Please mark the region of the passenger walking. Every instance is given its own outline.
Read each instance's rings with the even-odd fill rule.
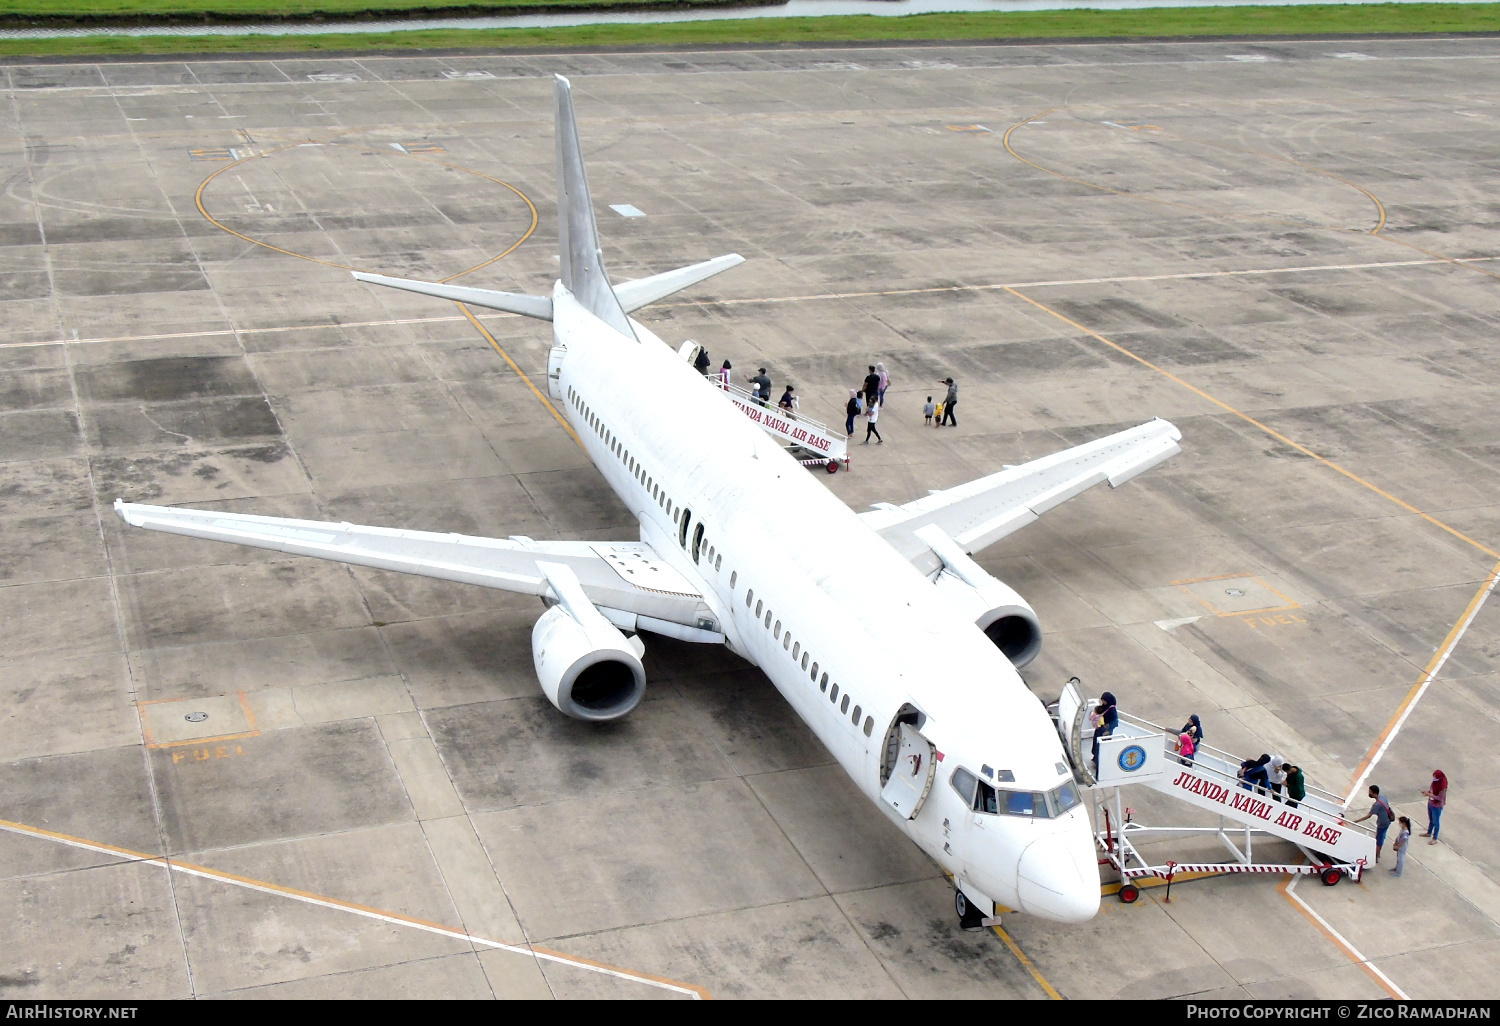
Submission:
[[[877,362],[875,369],[878,376],[878,401],[883,405],[890,378],[883,362]]]
[[[1289,764],[1284,767],[1287,775],[1286,785],[1288,800],[1286,804],[1290,808],[1296,808],[1301,801],[1305,799],[1306,793],[1305,778],[1302,769],[1298,766]]]
[[[1196,750],[1196,744],[1191,733],[1184,729],[1178,736],[1176,747],[1179,757],[1178,761],[1185,765],[1189,765],[1193,763]]]
[[[934,418],[935,407],[932,396],[928,396],[923,410],[924,414],[925,425],[931,426]]]
[[[1099,702],[1090,715],[1090,720],[1094,725],[1092,755],[1095,777],[1098,773],[1100,739],[1111,736],[1118,725],[1118,712],[1115,696],[1107,691],[1101,694]]]
[[[794,386],[790,384],[786,384],[785,390],[778,403],[778,407],[786,411],[789,415],[793,415],[797,408],[798,403],[797,398],[794,394]]]
[[[944,404],[943,414],[939,426],[950,423],[954,426],[958,426],[954,412],[958,399],[958,389],[953,377],[945,378],[943,382],[948,386]]]
[[[1442,770],[1435,770],[1429,788],[1421,792],[1427,798],[1428,830],[1420,836],[1430,837],[1429,844],[1436,844],[1438,840],[1441,816],[1446,803],[1448,788],[1448,781]]]
[[[863,392],[867,408],[873,406],[880,401],[880,377],[874,365],[869,365],[868,373],[864,380]]]
[[[772,385],[765,368],[760,367],[756,376],[751,379],[751,383],[755,386],[754,393],[756,402],[763,407],[769,403]]]
[[[1365,815],[1351,821],[1357,823],[1374,817],[1376,822],[1376,860],[1378,864],[1388,829],[1395,818],[1395,814],[1387,799],[1381,796],[1379,786],[1371,785],[1368,790],[1368,796],[1374,800],[1369,811]]]
[[[874,403],[869,406],[866,414],[867,420],[867,434],[863,444],[868,444],[872,433],[877,440],[877,444],[883,444],[883,440],[875,426],[880,412],[881,407],[879,403]]]
[[[851,390],[849,399],[846,405],[846,435],[852,437],[854,429],[854,420],[862,411],[857,390]]]
[[[1284,769],[1285,763],[1283,757],[1277,755],[1272,757],[1270,764],[1267,768],[1267,774],[1269,790],[1279,799],[1287,776]]]
[[[721,366],[718,374],[721,387],[726,388],[731,384],[731,378],[732,366],[730,361],[726,359]]]
[[[706,348],[700,348],[698,354],[694,362],[694,369],[707,378],[711,364],[710,357]]]
[[[1266,787],[1268,780],[1267,766],[1271,760],[1269,754],[1262,754],[1259,758],[1242,762],[1239,775],[1244,788],[1249,790],[1262,789]]]
[[[1189,716],[1188,721],[1181,729],[1179,733],[1191,735],[1195,748],[1203,742],[1203,730],[1200,718],[1196,713]]]
[[[1392,846],[1397,858],[1395,867],[1389,871],[1390,875],[1400,878],[1403,874],[1404,861],[1409,848],[1412,826],[1410,819],[1405,816],[1400,816],[1397,821],[1399,825],[1398,834]]]

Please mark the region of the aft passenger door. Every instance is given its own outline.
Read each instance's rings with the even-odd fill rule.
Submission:
[[[911,724],[899,723],[899,747],[896,761],[881,795],[883,800],[908,820],[915,819],[930,792],[935,776],[936,762],[933,746]]]

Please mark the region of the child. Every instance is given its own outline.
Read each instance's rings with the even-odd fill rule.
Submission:
[[[1403,876],[1404,862],[1411,836],[1411,820],[1405,816],[1401,816],[1397,819],[1401,830],[1391,846],[1397,857],[1396,866],[1389,871],[1390,875],[1397,877]]]
[[[1177,744],[1177,750],[1180,762],[1185,765],[1191,765],[1194,760],[1196,745],[1192,734],[1187,731],[1180,733]]]
[[[941,428],[945,404],[940,402],[936,404],[934,412],[937,419],[937,426]]]
[[[928,396],[924,409],[925,424],[929,426],[932,424],[935,412],[935,407],[931,396]]]

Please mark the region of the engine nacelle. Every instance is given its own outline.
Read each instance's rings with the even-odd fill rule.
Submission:
[[[936,578],[935,587],[978,626],[1018,669],[1035,659],[1042,646],[1042,632],[1040,622],[1033,608],[1012,588],[987,573],[971,583],[944,569]]]
[[[601,616],[585,625],[573,617],[563,605],[555,605],[544,613],[534,626],[532,636],[534,663],[539,682],[547,698],[564,714],[583,720],[604,721],[620,718],[634,709],[645,693],[646,681],[640,649]]]

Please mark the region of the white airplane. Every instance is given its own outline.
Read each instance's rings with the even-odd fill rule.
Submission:
[[[1179,430],[1161,419],[899,506],[884,504],[857,516],[661,340],[628,314],[743,261],[736,254],[611,287],[599,245],[567,79],[555,80],[561,278],[548,298],[358,274],[358,279],[553,322],[548,389],[606,481],[640,522],[640,540],[608,543],[498,539],[142,505],[116,500],[116,512],[132,526],[536,595],[548,606],[532,631],[535,670],[546,697],[565,715],[596,722],[625,716],[640,702],[646,686],[641,632],[727,647],[761,668],[878,810],[954,877],[956,910],[966,927],[990,920],[998,905],[1071,924],[1096,914],[1100,895],[1093,835],[1057,731],[1018,673],[1041,648],[1041,627],[1032,606],[970,557],[1095,483],[1120,484],[1178,453]]]

